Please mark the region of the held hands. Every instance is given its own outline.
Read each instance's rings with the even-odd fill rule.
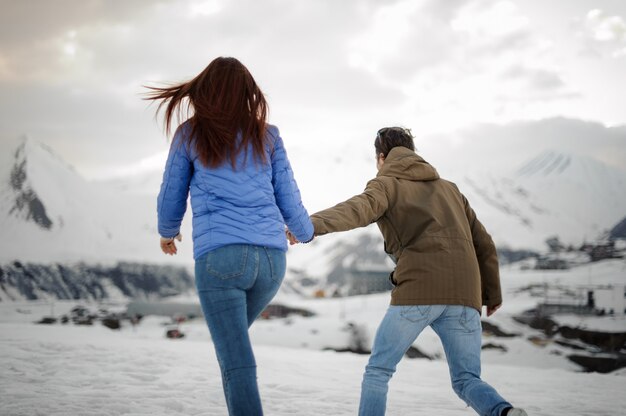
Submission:
[[[175,242],[175,240],[182,241],[182,236],[179,232],[175,237],[171,238],[167,238],[161,237],[160,240],[160,245],[161,249],[164,253],[165,254],[173,255],[177,254],[177,248]]]

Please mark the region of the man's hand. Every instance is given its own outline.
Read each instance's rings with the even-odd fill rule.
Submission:
[[[175,242],[175,240],[182,241],[182,236],[179,232],[175,237],[171,238],[167,238],[161,237],[160,240],[160,246],[164,254],[174,255],[177,254],[177,248]]]
[[[487,315],[488,317],[494,314],[502,305],[503,304],[497,304],[499,305],[491,306],[487,306]]]

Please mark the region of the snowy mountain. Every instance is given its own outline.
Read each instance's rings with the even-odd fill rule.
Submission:
[[[114,264],[119,261],[147,263],[173,262],[189,266],[193,265],[190,214],[184,219],[182,232],[185,238],[176,257],[164,256],[158,248],[156,225],[155,200],[162,173],[156,166],[162,164],[163,155],[155,155],[139,174],[115,178],[109,181],[88,182],[46,146],[30,139],[0,142],[0,228],[11,238],[0,241],[0,263],[17,260],[38,263],[86,262]],[[498,168],[489,169],[489,162],[482,163],[477,171],[435,164],[445,178],[456,182],[500,247],[542,250],[547,237],[558,236],[563,243],[578,246],[585,240],[594,240],[617,224],[626,214],[626,173],[591,158],[561,151],[549,150],[504,169]],[[298,246],[290,248],[288,277],[323,279],[353,265],[385,261],[382,252],[382,240],[375,225],[361,230],[322,237],[305,246]],[[372,168],[369,163],[355,163],[352,176],[361,177],[363,186],[372,175]],[[304,195],[311,195],[306,178],[299,183]],[[291,156],[295,167],[302,156],[295,151]],[[320,200],[327,205],[330,196],[320,193]],[[334,186],[342,188],[342,180],[336,180]]]
[[[158,248],[154,196],[121,194],[113,187],[88,182],[45,145],[24,137],[14,141],[0,141],[0,226],[7,238],[3,238],[0,247],[0,261],[64,262],[68,261],[115,262],[121,260],[154,262],[166,259]],[[177,259],[181,259],[192,252],[188,243]]]
[[[481,220],[492,234],[497,244],[515,248],[528,248],[541,249],[547,237],[556,236],[564,243],[579,246],[584,240],[593,241],[617,224],[626,214],[626,173],[588,157],[550,150],[542,153],[522,163],[512,171],[502,173],[496,172],[465,176],[458,183],[461,189],[467,196]]]
[[[610,238],[615,239],[622,239],[626,240],[626,217],[618,224],[610,231],[609,236]]]
[[[189,271],[183,267],[121,262],[111,266],[89,265],[84,263],[68,264],[34,264],[15,261],[8,264],[0,265],[0,302],[7,301],[33,300],[46,301],[77,299],[88,301],[118,300],[123,301],[127,298],[156,298],[186,293],[194,288],[194,280]]]

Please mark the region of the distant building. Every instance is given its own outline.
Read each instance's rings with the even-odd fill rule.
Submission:
[[[348,288],[347,295],[356,295],[378,293],[385,292],[391,290],[394,286],[389,282],[389,277],[391,270],[387,265],[363,264],[365,265],[355,265],[347,270],[347,284]]]
[[[157,301],[139,301],[135,300],[130,302],[127,307],[127,316],[133,316],[138,315],[142,316],[151,315],[173,317],[171,316],[201,317],[203,316],[200,304],[191,302],[187,303],[181,303]]]
[[[609,241],[603,244],[599,244],[592,246],[589,252],[590,257],[592,261],[599,261],[599,260],[615,258],[619,257],[615,249],[615,241]]]
[[[606,286],[594,285],[581,285],[579,286],[570,286],[568,290],[575,291],[575,293],[563,294],[558,294],[546,292],[543,296],[543,301],[538,304],[536,309],[536,313],[541,316],[548,316],[560,314],[591,315],[599,315],[622,316],[626,315],[626,286],[620,285],[610,285]],[[537,296],[542,296],[538,292]]]
[[[538,258],[535,265],[535,269],[542,270],[562,270],[569,269],[569,265],[567,261],[563,259],[557,257],[547,256],[543,256]]]
[[[590,291],[593,301],[595,310],[602,315],[624,316],[626,313],[626,286],[619,286],[611,286],[604,288],[597,288]]]
[[[315,315],[314,313],[308,310],[300,308],[295,308],[280,304],[274,303],[270,303],[260,315],[263,319],[280,318],[285,318],[291,315],[297,315],[305,317],[310,317]]]

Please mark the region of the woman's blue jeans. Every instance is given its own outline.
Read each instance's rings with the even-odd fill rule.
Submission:
[[[359,416],[377,416],[385,414],[388,383],[405,353],[419,335],[427,326],[431,326],[442,342],[448,363],[453,389],[457,395],[482,416],[499,416],[503,409],[512,406],[497,393],[495,389],[480,379],[481,367],[480,359],[481,347],[481,326],[479,312],[474,308],[458,305],[427,305],[395,306],[391,305],[376,333],[372,352],[363,379],[359,412]]]
[[[220,368],[225,396],[229,414],[235,416],[255,416],[263,414],[256,376],[256,364],[248,332],[249,327],[269,303],[276,293],[284,277],[286,266],[285,252],[278,249],[249,245],[228,245],[209,252],[196,260],[195,269],[196,284],[203,312],[210,331]]]

